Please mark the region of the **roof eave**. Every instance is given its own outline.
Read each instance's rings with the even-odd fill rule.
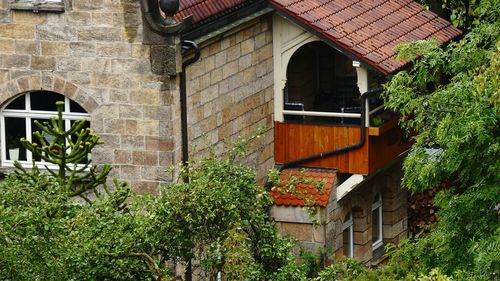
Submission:
[[[228,25],[238,20],[254,13],[258,11],[268,7],[265,0],[259,0],[261,1],[250,2],[249,5],[240,6],[226,13],[222,16],[215,16],[205,19],[200,22],[195,24],[194,28],[182,34],[182,38],[190,40],[194,40],[207,34],[213,31]]]

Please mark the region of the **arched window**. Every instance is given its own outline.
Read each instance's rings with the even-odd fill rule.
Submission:
[[[65,106],[63,116],[65,123],[65,128],[69,128],[74,120],[85,119],[89,119],[89,114],[79,105],[75,102],[64,96],[53,92],[45,91],[34,91],[19,96],[8,103],[3,107],[0,113],[0,117],[1,135],[0,134],[2,157],[2,166],[13,166],[14,160],[18,160],[22,164],[30,167],[34,156],[23,148],[19,141],[23,137],[32,142],[34,141],[33,134],[38,129],[34,122],[36,119],[40,122],[49,121],[50,117],[57,117],[56,104],[57,101],[65,101]],[[39,159],[33,159],[43,167],[44,163]],[[86,126],[91,126],[88,122]]]
[[[373,250],[377,249],[383,245],[383,220],[382,199],[382,195],[380,192],[376,194],[372,204],[372,240]]]
[[[354,237],[353,222],[353,218],[352,211],[353,210],[349,211],[345,217],[344,222],[342,226],[343,236],[343,252],[344,256],[349,257],[353,257],[354,255]]]
[[[359,119],[351,118],[325,117],[332,115],[327,113],[360,113],[360,96],[359,89],[357,85],[357,77],[356,70],[350,59],[321,41],[314,41],[306,44],[299,48],[292,56],[287,67],[287,82],[284,93],[284,108],[285,120],[301,120],[317,122],[317,121],[329,123],[359,123]],[[311,113],[300,115],[292,114],[286,111],[305,111]]]

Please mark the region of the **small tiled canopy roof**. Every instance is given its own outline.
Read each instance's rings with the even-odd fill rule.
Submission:
[[[461,31],[454,27],[450,23],[411,0],[270,0],[273,5],[282,12],[317,32],[351,54],[385,74],[391,74],[407,63],[395,60],[396,51],[395,47],[402,43],[413,41],[433,38],[442,44],[447,42],[461,34]]]
[[[193,18],[193,23],[198,23],[202,21],[211,17],[225,13],[236,8],[240,5],[246,2],[250,2],[247,0],[180,0],[180,8],[178,14],[175,16],[179,19],[181,19],[192,14]]]
[[[286,183],[290,176],[294,176],[300,180],[303,179],[308,183],[301,183],[292,189],[292,188],[285,186],[276,186],[272,188],[271,195],[274,200],[275,205],[282,206],[304,206],[307,204],[312,204],[316,203],[319,206],[326,207],[335,183],[336,174],[334,170],[315,170],[311,169],[303,171],[292,169],[286,169],[281,172],[281,178],[283,183]],[[319,183],[321,185],[319,189],[317,188]]]
[[[290,18],[299,24],[308,28],[326,40],[348,53],[371,66],[384,74],[392,74],[407,63],[395,60],[396,46],[406,42],[433,38],[442,44],[447,42],[461,34],[460,30],[454,27],[450,23],[424,8],[412,0],[267,0],[281,14]],[[176,15],[179,19],[189,15],[193,15],[193,22],[198,25],[205,21],[208,23],[213,19],[245,6],[258,0],[181,0],[180,12]]]

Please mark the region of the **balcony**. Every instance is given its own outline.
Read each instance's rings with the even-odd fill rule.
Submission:
[[[281,164],[324,152],[358,143],[361,135],[361,130],[359,126],[347,124],[324,124],[286,121],[284,122],[275,122],[275,163]],[[398,127],[398,116],[394,116],[378,127],[372,126],[366,128],[365,144],[361,148],[336,155],[329,156],[324,158],[306,163],[301,166],[320,168],[336,168],[340,173],[363,174],[369,174],[385,166],[399,155],[409,149],[412,143],[407,139],[403,130]],[[314,112],[321,117],[346,118],[351,119],[359,118],[361,114],[351,113],[322,113]],[[294,116],[301,116],[296,112],[285,112]],[[372,110],[372,117],[376,112]]]

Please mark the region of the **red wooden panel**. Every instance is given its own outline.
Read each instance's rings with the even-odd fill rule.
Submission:
[[[281,164],[349,145],[355,144],[359,142],[360,134],[359,128],[346,126],[333,126],[306,124],[294,124],[275,122],[275,163]],[[377,136],[368,136],[370,129],[367,129],[366,144],[361,148],[347,152],[342,154],[334,155],[304,164],[303,167],[327,168],[336,168],[340,173],[369,174],[383,167],[399,155],[409,149],[411,143],[405,136],[403,131],[399,127],[395,126],[390,129],[383,131]]]
[[[360,137],[360,131],[358,127],[314,125],[304,124],[292,124],[275,122],[275,161],[280,164],[306,157],[357,143]],[[331,168],[336,168],[339,172],[364,174],[368,173],[368,145],[363,146],[365,147],[343,154],[330,156],[319,160],[313,161],[304,165],[308,167]]]

